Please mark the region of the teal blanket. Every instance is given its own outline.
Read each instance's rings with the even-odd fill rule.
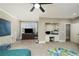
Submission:
[[[31,56],[31,51],[28,49],[16,49],[12,50],[0,50],[0,56]]]

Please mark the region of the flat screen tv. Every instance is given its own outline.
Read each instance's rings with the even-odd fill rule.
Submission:
[[[6,36],[11,34],[11,23],[8,21],[4,19],[0,18],[0,36]]]
[[[29,28],[27,28],[26,30],[25,28],[25,33],[33,33],[33,29]]]

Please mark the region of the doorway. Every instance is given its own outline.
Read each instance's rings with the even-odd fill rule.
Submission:
[[[66,24],[66,41],[70,41],[70,35],[71,25],[70,24]]]
[[[20,29],[21,34],[21,38],[22,40],[26,40],[30,39],[31,40],[39,38],[38,37],[38,22],[34,21],[22,21],[19,23],[21,23],[20,27],[21,31]]]

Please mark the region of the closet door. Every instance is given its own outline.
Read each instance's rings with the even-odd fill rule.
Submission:
[[[75,24],[71,24],[71,41],[75,43],[78,43],[79,45],[79,23],[73,23]]]

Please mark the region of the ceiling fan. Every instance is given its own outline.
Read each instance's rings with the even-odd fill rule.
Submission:
[[[31,12],[36,8],[40,9],[42,12],[45,12],[44,7],[43,9],[42,5],[52,4],[54,3],[33,3],[32,2],[33,6],[30,11]]]

